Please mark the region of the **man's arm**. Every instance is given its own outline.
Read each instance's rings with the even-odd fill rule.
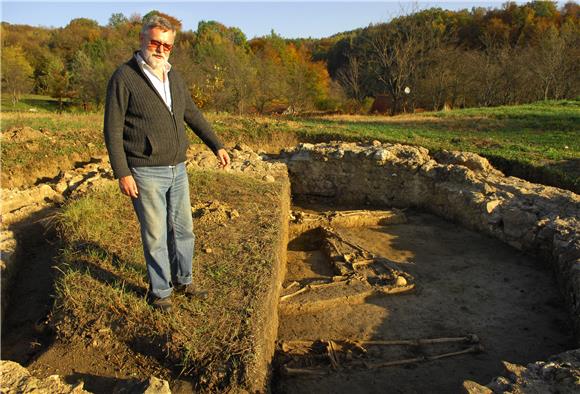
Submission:
[[[138,194],[137,187],[128,166],[123,144],[123,132],[125,117],[129,96],[129,91],[122,82],[122,80],[116,72],[111,78],[108,85],[105,107],[104,124],[104,134],[105,142],[109,155],[111,165],[115,178],[119,178],[119,185],[123,194],[136,198]]]
[[[117,72],[111,78],[108,85],[105,105],[104,124],[104,135],[105,141],[115,178],[120,178],[131,174],[130,170],[128,166],[123,144],[123,133],[126,111],[130,94]]]

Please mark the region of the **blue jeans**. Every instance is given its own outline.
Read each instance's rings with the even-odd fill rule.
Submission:
[[[141,236],[149,280],[151,294],[156,297],[163,298],[170,296],[174,285],[186,285],[192,282],[192,262],[194,251],[195,236],[193,230],[188,178],[184,162],[174,166],[132,167],[131,171],[138,188],[138,198],[132,199],[134,208],[141,226]]]

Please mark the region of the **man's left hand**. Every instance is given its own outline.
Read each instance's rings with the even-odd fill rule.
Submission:
[[[230,157],[229,156],[225,149],[219,149],[216,155],[219,161],[219,166],[224,169],[231,163]]]

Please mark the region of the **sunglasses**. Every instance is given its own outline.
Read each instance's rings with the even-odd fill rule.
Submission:
[[[164,43],[161,42],[156,40],[150,40],[147,46],[151,49],[156,49],[160,47],[162,47],[164,52],[169,52],[173,49],[173,45],[172,44]]]

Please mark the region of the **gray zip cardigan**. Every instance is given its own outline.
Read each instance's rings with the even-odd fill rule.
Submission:
[[[120,66],[112,76],[108,84],[104,120],[104,137],[115,178],[131,175],[130,167],[175,165],[186,160],[186,153],[189,143],[184,124],[184,120],[202,141],[215,153],[223,147],[211,127],[193,102],[181,76],[172,69],[168,72],[172,102],[173,113],[168,109],[163,100],[137,63],[133,56],[128,62]]]

